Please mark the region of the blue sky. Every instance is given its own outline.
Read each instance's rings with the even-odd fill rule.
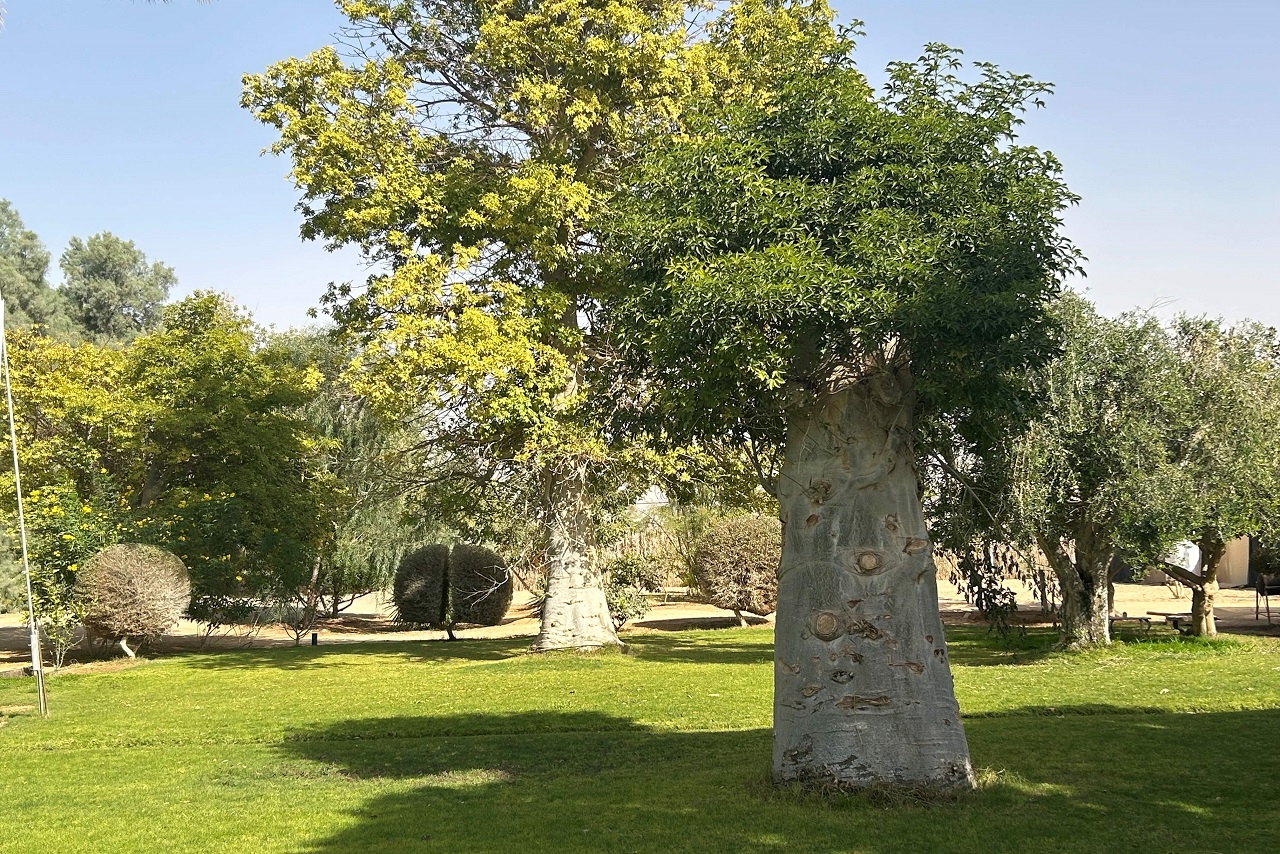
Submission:
[[[1051,149],[1064,161],[1068,183],[1084,200],[1068,217],[1067,231],[1090,259],[1082,286],[1107,314],[1138,306],[1280,323],[1280,280],[1274,259],[1280,228],[1280,49],[1280,4],[1270,0],[1221,0],[1212,4],[1150,0],[972,0],[836,0],[842,19],[861,18],[860,64],[875,81],[888,61],[916,57],[925,42],[938,41],[963,49],[967,59],[986,60],[1057,84],[1047,108],[1029,114],[1023,140]],[[58,257],[69,238],[108,230],[134,241],[150,256],[176,267],[182,292],[200,288],[229,291],[264,323],[300,325],[328,282],[363,279],[359,257],[301,242],[286,161],[259,154],[273,137],[238,106],[241,75],[327,44],[342,19],[327,0],[176,0],[169,5],[119,0],[3,0],[7,11],[0,37],[0,190]]]

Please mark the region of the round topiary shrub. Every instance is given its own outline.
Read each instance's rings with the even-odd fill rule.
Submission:
[[[510,606],[514,594],[513,579],[503,560],[492,550],[478,546],[460,544],[453,547],[450,557],[449,575],[451,592],[452,622],[490,626],[500,624]]]
[[[694,556],[694,579],[712,605],[734,611],[741,624],[746,625],[742,611],[766,616],[775,609],[777,598],[777,570],[780,562],[782,529],[778,518],[751,515],[727,518],[711,526],[699,541]]]
[[[87,631],[99,637],[117,641],[128,656],[135,656],[127,643],[130,638],[147,639],[161,635],[176,624],[190,600],[191,590],[189,574],[183,562],[174,554],[153,546],[138,544],[117,544],[103,549],[87,561],[77,574],[76,592],[89,606],[84,622]]]
[[[448,613],[447,590],[449,555],[449,546],[435,544],[422,547],[406,554],[402,559],[396,571],[393,583],[393,600],[396,612],[396,621],[410,625],[441,626],[447,622]]]

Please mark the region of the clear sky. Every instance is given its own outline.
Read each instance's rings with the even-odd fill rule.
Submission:
[[[1084,202],[1068,215],[1067,231],[1089,258],[1087,279],[1078,282],[1107,314],[1138,306],[1260,320],[1280,327],[1280,278],[1275,260],[1280,238],[1280,1],[1218,0],[1212,4],[1157,0],[835,0],[842,19],[860,18],[868,33],[860,41],[860,65],[876,81],[887,61],[916,57],[925,42],[938,41],[963,49],[967,59],[986,60],[1057,84],[1046,109],[1029,114],[1023,140],[1054,150],[1065,164],[1068,183]],[[168,5],[129,0],[2,0],[7,11],[0,35],[0,197],[9,198],[57,259],[69,238],[109,230],[176,268],[182,292],[198,288],[228,291],[265,323],[300,325],[328,282],[363,279],[359,257],[301,242],[286,161],[259,154],[273,136],[238,106],[241,75],[327,44],[342,19],[327,0],[176,0]]]

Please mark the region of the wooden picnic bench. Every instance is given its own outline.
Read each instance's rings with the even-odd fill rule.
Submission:
[[[1166,612],[1148,611],[1148,615],[1163,617],[1166,624],[1171,626],[1175,630],[1184,635],[1190,634],[1192,628],[1191,624],[1192,614],[1185,612]]]
[[[1144,634],[1149,634],[1151,621],[1150,617],[1142,616],[1130,616],[1126,611],[1118,615],[1111,615],[1109,618],[1109,628],[1113,632],[1117,623],[1136,623],[1143,630]]]

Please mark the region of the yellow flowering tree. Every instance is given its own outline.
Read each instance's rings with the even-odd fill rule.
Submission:
[[[243,105],[281,133],[273,151],[291,156],[305,238],[359,247],[379,269],[362,288],[335,286],[327,297],[328,310],[361,349],[352,368],[360,390],[384,409],[420,420],[433,447],[441,449],[432,486],[480,497],[508,486],[525,496],[540,532],[549,578],[538,649],[596,647],[617,642],[597,568],[590,563],[591,497],[597,479],[624,462],[584,411],[584,403],[602,391],[591,379],[604,351],[592,328],[593,309],[614,278],[596,251],[594,228],[616,185],[619,170],[648,134],[674,128],[700,65],[685,19],[695,6],[682,0],[564,0],[535,4],[505,0],[341,0],[350,23],[342,44],[282,62],[245,79]]]

